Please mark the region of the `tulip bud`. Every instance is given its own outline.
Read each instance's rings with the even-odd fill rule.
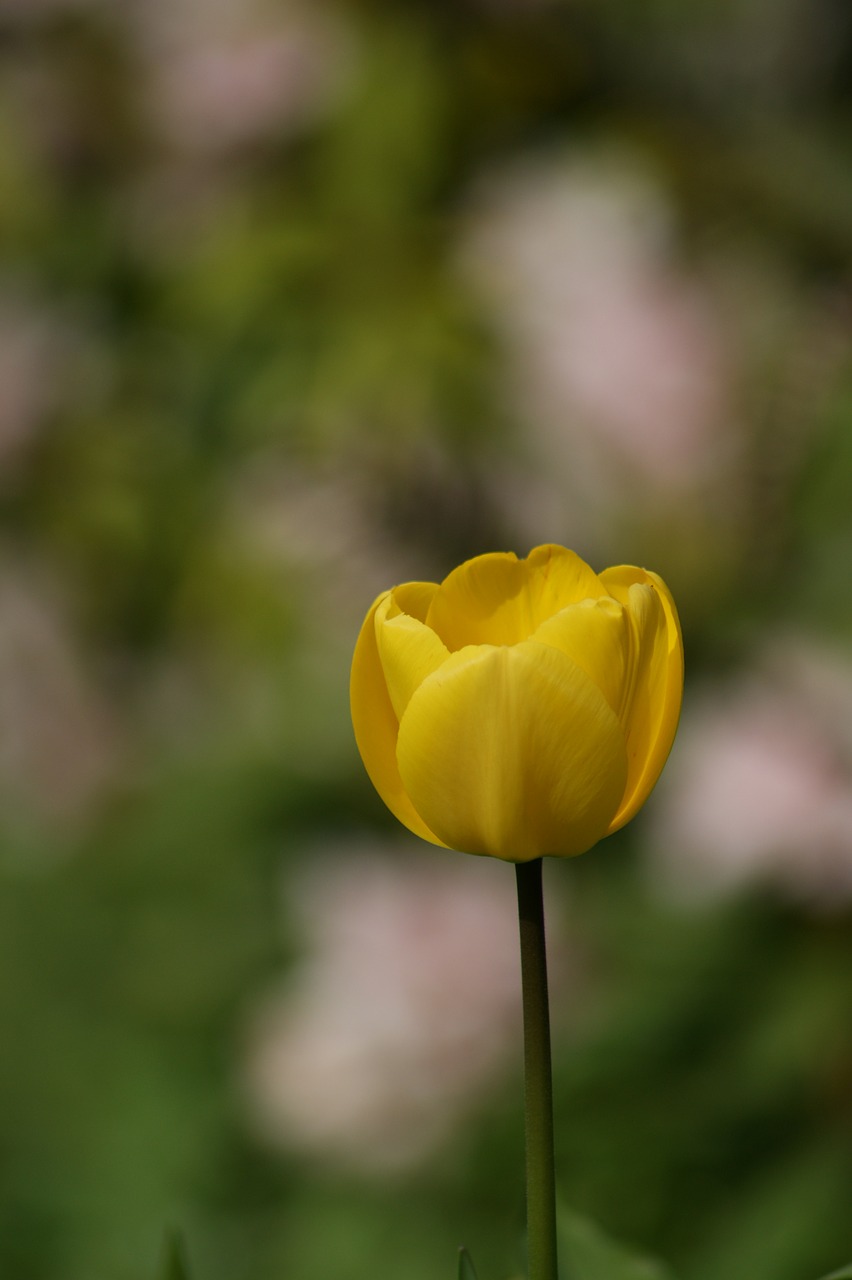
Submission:
[[[544,855],[574,856],[624,825],[648,798],[669,753],[679,718],[683,684],[683,649],[676,607],[660,577],[630,565],[595,573],[575,553],[556,545],[543,545],[521,560],[511,553],[486,554],[466,561],[439,584],[414,582],[398,586],[380,595],[369,611],[356,644],[351,673],[351,709],[357,745],[370,778],[387,806],[412,832],[435,844],[521,863]]]

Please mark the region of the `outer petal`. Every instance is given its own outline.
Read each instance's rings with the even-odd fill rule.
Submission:
[[[567,605],[589,597],[600,597],[607,594],[598,577],[574,552],[549,544],[534,549],[525,560],[519,561],[513,553],[496,553],[480,556],[466,562],[448,575],[433,597],[426,621],[451,651],[475,644],[514,645],[530,637],[541,622]]]
[[[613,832],[630,820],[645,801],[656,783],[671,749],[679,719],[683,687],[683,645],[677,611],[668,589],[658,575],[629,565],[604,570],[600,577],[608,591],[623,604],[631,619],[635,644],[635,660],[631,691],[622,716],[627,740],[628,762],[628,781],[623,801],[610,827]]]
[[[609,596],[595,600],[589,599],[568,606],[541,624],[531,638],[561,650],[584,671],[602,691],[613,711],[620,719],[631,685],[632,656],[634,645],[631,621],[623,606]]]
[[[513,647],[472,646],[455,653],[416,690],[401,721],[397,751],[400,773],[417,812],[444,843],[464,851],[522,862],[546,854],[569,856],[583,852],[605,834],[624,792],[626,769],[624,738],[618,720],[598,687],[563,653],[547,645],[528,640]]]
[[[401,780],[396,760],[396,750],[399,725],[387,688],[376,638],[376,615],[390,597],[391,592],[385,592],[374,602],[361,629],[354,653],[350,681],[351,712],[357,745],[369,777],[385,804],[404,825],[417,835],[435,844],[443,843],[426,825],[414,809]],[[434,588],[435,584],[416,584]]]
[[[393,601],[392,614],[403,612],[421,622],[425,620],[432,600],[438,588],[436,583],[415,581],[402,584],[395,587],[390,592]]]
[[[400,610],[399,595],[395,590],[378,606],[375,615],[376,640],[387,689],[396,717],[400,721],[412,695],[427,676],[449,658],[449,652],[435,633],[421,621]]]

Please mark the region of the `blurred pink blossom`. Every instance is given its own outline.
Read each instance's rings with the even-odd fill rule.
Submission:
[[[50,425],[53,414],[68,404],[84,410],[101,403],[111,384],[113,370],[108,355],[97,337],[96,317],[79,299],[43,296],[35,282],[16,278],[0,281],[0,486],[15,481],[41,431]]]
[[[808,646],[788,644],[775,650],[757,672],[686,704],[686,714],[652,812],[657,816],[651,839],[657,870],[665,886],[683,898],[713,896],[756,880],[774,883],[795,898],[826,907],[851,901],[852,893],[852,666]]]
[[[375,513],[375,495],[370,489],[366,496],[358,469],[348,457],[343,463],[309,467],[271,449],[257,452],[232,479],[231,514],[236,538],[260,561],[280,569],[306,572],[312,581],[315,605],[329,622],[343,620],[347,646],[362,621],[364,599],[377,596],[390,581],[402,581],[411,570],[410,552],[393,541]]]
[[[57,327],[48,312],[18,290],[2,289],[0,293],[0,475],[17,460],[38,428],[45,412],[54,402]]]
[[[285,5],[274,11],[245,0],[238,4],[198,4],[196,0],[154,1],[137,9],[138,42],[148,67],[149,111],[164,136],[183,151],[214,156],[266,138],[290,134],[323,113],[336,94],[347,59],[348,44],[341,25],[330,9],[321,5]]]
[[[364,1170],[379,1172],[414,1165],[447,1143],[470,1108],[517,1058],[520,1029],[520,991],[512,868],[439,852],[419,856],[406,846],[392,856],[357,847],[321,861],[293,886],[293,905],[307,936],[307,955],[283,991],[268,998],[253,1017],[246,1071],[250,1101],[259,1130],[271,1140]]]
[[[476,195],[462,262],[491,308],[506,345],[518,413],[528,429],[527,442],[542,465],[544,482],[564,493],[603,496],[635,491],[637,478],[652,500],[663,491],[690,488],[719,466],[730,446],[728,431],[730,368],[720,323],[701,280],[678,264],[673,212],[651,174],[626,157],[602,156],[527,162],[483,182]]]
[[[63,822],[83,817],[115,773],[118,753],[116,727],[105,703],[83,665],[57,594],[36,574],[25,572],[20,565],[0,562],[0,786],[5,812]]]

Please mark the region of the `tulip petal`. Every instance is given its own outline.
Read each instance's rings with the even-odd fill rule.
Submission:
[[[541,624],[532,637],[536,642],[547,644],[562,651],[584,671],[601,690],[615,714],[621,718],[631,682],[630,675],[634,642],[631,621],[623,607],[609,595],[600,599],[583,601],[568,606]]]
[[[396,750],[399,725],[387,688],[376,636],[376,615],[390,597],[391,592],[385,592],[375,601],[364,622],[356,644],[351,671],[350,690],[352,720],[357,744],[367,772],[380,797],[395,816],[415,834],[435,844],[444,844],[426,825],[415,810],[402,783],[396,761]],[[406,584],[410,586],[430,586],[434,589],[434,584]]]
[[[622,717],[627,742],[628,780],[623,801],[610,827],[611,832],[617,830],[633,817],[653,789],[671,749],[680,715],[683,683],[683,647],[677,611],[669,591],[658,575],[630,566],[619,566],[603,571],[601,580],[609,592],[623,604],[630,618],[634,636],[635,653],[632,687]]]
[[[402,612],[421,622],[425,621],[431,602],[437,590],[437,583],[414,581],[395,586],[391,592],[392,602],[391,615],[395,616],[397,612]]]
[[[587,599],[602,598],[607,594],[597,574],[576,553],[556,544],[545,544],[533,549],[525,560],[531,576],[530,591],[534,598],[534,621],[536,626],[569,604]]]
[[[420,816],[445,844],[464,851],[522,862],[546,854],[568,856],[585,851],[605,833],[624,792],[627,771],[624,736],[616,716],[597,685],[561,651],[548,645],[529,640],[511,647],[470,646],[455,653],[415,691],[400,722],[397,757],[405,789]]]
[[[586,598],[603,597],[606,593],[599,578],[576,554],[564,548],[548,544],[534,549],[523,562],[512,553],[494,553],[475,557],[455,569],[441,584],[433,597],[426,620],[451,652],[468,645],[513,645],[529,638],[544,620],[568,605]]]
[[[401,719],[412,695],[427,676],[449,658],[449,652],[437,635],[421,621],[400,610],[400,596],[394,590],[380,606],[375,613],[376,638],[387,689],[397,720]]]

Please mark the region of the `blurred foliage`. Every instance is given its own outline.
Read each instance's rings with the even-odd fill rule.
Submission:
[[[171,1231],[166,1238],[163,1253],[163,1259],[160,1280],[190,1280],[190,1276],[185,1259],[185,1252],[180,1234]]]
[[[478,1280],[473,1262],[467,1250],[462,1247],[459,1252],[459,1257],[458,1280]]]
[[[561,1267],[566,1274],[581,1280],[671,1280],[669,1272],[656,1262],[636,1256],[629,1250],[607,1238],[598,1228],[563,1207],[560,1213],[559,1228],[559,1247],[562,1260]]]
[[[404,1280],[445,1276],[463,1238],[485,1277],[520,1267],[523,1208],[519,1079],[481,1106],[450,1151],[404,1176],[369,1179],[273,1150],[249,1126],[238,1071],[247,1011],[299,950],[279,884],[324,841],[389,832],[349,738],[346,681],[351,642],[370,597],[394,576],[439,577],[463,555],[512,544],[537,514],[494,477],[551,465],[529,445],[529,421],[507,391],[501,330],[459,263],[481,180],[532,156],[629,152],[659,178],[677,223],[677,260],[717,288],[735,343],[736,480],[698,502],[619,504],[579,540],[581,553],[655,563],[682,600],[691,680],[745,662],[760,632],[791,626],[852,642],[851,512],[852,22],[844,0],[577,1],[361,0],[302,8],[272,2],[260,21],[321,42],[277,111],[229,134],[191,60],[212,34],[216,6],[184,4],[178,36],[163,3],[11,0],[0,6],[0,309],[13,336],[0,379],[0,570],[47,600],[98,724],[107,723],[100,785],[60,806],[57,797],[84,748],[71,731],[25,781],[16,762],[36,712],[5,694],[0,765],[0,1273],[22,1280],[148,1280],[167,1222],[183,1224],[195,1273],[206,1280],[368,1280],[384,1258]],[[590,970],[556,1054],[559,1177],[564,1200],[692,1280],[803,1280],[850,1254],[848,1190],[852,1176],[852,949],[848,907],[822,916],[758,893],[688,913],[662,904],[639,869],[641,828],[576,864],[548,868],[552,886],[570,886],[565,921]],[[170,1280],[185,1274],[182,1248],[173,1242],[164,1264]],[[20,670],[40,671],[38,653],[21,641]],[[34,330],[32,370],[14,344]],[[564,494],[564,528],[575,530],[574,497]],[[55,729],[62,712],[49,693],[47,718]],[[549,524],[536,540],[568,540]]]

